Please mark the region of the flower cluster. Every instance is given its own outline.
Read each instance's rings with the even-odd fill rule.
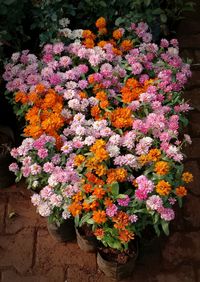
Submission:
[[[187,194],[186,183],[192,181],[192,175],[184,170],[182,162],[184,157],[181,149],[184,144],[192,142],[187,134],[182,139],[180,133],[187,120],[184,114],[189,111],[190,107],[182,97],[182,91],[186,82],[191,75],[189,64],[183,62],[179,55],[178,41],[174,39],[170,41],[162,39],[159,46],[151,42],[152,37],[145,23],[132,24],[129,31],[122,28],[115,29],[109,37],[105,19],[101,18],[96,21],[97,35],[88,29],[83,31],[81,40],[65,45],[61,42],[44,46],[40,65],[34,61],[37,70],[34,74],[38,79],[24,85],[24,81],[16,85],[17,76],[21,75],[21,69],[13,75],[13,68],[19,68],[21,57],[17,58],[12,64],[7,65],[4,77],[8,81],[7,90],[27,92],[23,96],[25,100],[37,91],[37,83],[43,84],[47,92],[54,92],[62,101],[62,116],[67,123],[60,136],[62,143],[60,150],[61,159],[66,161],[66,169],[70,161],[72,171],[78,175],[76,188],[73,187],[76,181],[63,177],[65,185],[72,187],[73,193],[67,194],[70,199],[65,206],[64,212],[74,217],[77,227],[86,224],[91,226],[95,236],[106,246],[122,250],[128,247],[128,243],[149,224],[153,225],[158,235],[161,227],[167,235],[170,221],[174,219],[174,205],[177,200],[181,205],[182,197]],[[46,170],[48,180],[45,186],[45,192],[35,197],[33,201],[36,206],[47,205],[51,211],[55,203],[50,197],[57,198],[57,190],[51,190],[54,185],[54,171],[49,174]],[[59,198],[58,203],[62,203],[63,192],[59,185]],[[14,99],[18,102],[18,96],[17,92]],[[31,55],[25,54],[26,58]]]

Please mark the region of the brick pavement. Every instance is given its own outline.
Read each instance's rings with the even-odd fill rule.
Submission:
[[[35,209],[30,202],[30,193],[20,184],[9,188],[0,190],[0,282],[104,282],[112,282],[97,270],[95,254],[86,254],[79,249],[76,243],[57,243],[48,233],[45,220],[35,213]],[[195,180],[190,186],[190,192],[184,205],[183,209],[178,211],[177,216],[171,227],[171,235],[167,238],[159,238],[155,243],[150,246],[146,246],[140,253],[133,276],[122,282],[200,282],[200,215],[199,211],[200,201],[200,19],[199,15],[200,9],[200,3],[196,8],[196,13],[189,14],[186,20],[182,22],[178,29],[178,35],[180,43],[182,55],[193,59],[193,76],[185,92],[185,98],[189,99],[194,108],[189,117],[190,123],[188,130],[193,140],[192,146],[186,150],[187,157],[186,166],[194,174]]]

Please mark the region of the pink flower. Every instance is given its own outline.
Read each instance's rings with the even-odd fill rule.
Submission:
[[[48,155],[48,150],[46,149],[40,148],[42,149],[39,149],[37,153],[40,158],[43,159],[47,157]]]
[[[106,214],[110,217],[111,217],[115,216],[118,210],[117,206],[114,204],[110,205],[110,206],[106,208]]]
[[[125,195],[125,198],[119,199],[117,201],[120,206],[128,206],[128,205],[130,201],[130,199],[128,195]]]
[[[153,210],[157,210],[161,208],[163,204],[163,202],[161,198],[159,198],[161,197],[157,195],[153,195],[149,197],[146,202],[147,207]]]
[[[19,167],[17,163],[11,163],[9,166],[9,170],[15,173],[18,171],[19,171]]]
[[[54,164],[50,162],[48,162],[44,164],[43,167],[44,172],[48,173],[52,173],[54,169]]]
[[[174,219],[175,218],[175,214],[173,210],[170,208],[162,208],[160,212],[160,214],[161,218],[167,221],[170,221]]]

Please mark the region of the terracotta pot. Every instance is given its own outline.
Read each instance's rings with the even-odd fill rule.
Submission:
[[[92,253],[96,252],[96,239],[93,237],[89,237],[81,234],[80,230],[76,228],[75,230],[76,230],[77,243],[80,249],[86,252],[88,252]]]
[[[76,235],[74,225],[74,221],[71,219],[69,219],[67,220],[58,226],[56,224],[47,222],[47,226],[50,236],[51,234],[51,237],[60,242],[74,241],[76,239]]]
[[[135,266],[135,262],[137,258],[138,254],[138,246],[137,248],[137,252],[133,254],[135,255],[129,259],[125,264],[120,264],[116,262],[110,261],[109,261],[104,257],[100,251],[97,254],[97,264],[100,270],[108,277],[112,279],[120,280],[129,277],[133,273]]]

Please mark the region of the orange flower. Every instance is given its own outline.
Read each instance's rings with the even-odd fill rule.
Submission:
[[[88,183],[83,185],[83,190],[87,193],[88,193],[92,192],[93,188],[92,190],[92,185]]]
[[[127,39],[128,40],[123,40],[120,46],[122,51],[128,51],[132,49],[133,48],[133,44],[131,40]]]
[[[148,155],[141,155],[138,159],[138,160],[142,166],[149,162],[149,160]]]
[[[122,243],[127,243],[131,240],[134,239],[134,233],[130,231],[129,231],[126,229],[119,231],[119,237],[120,241],[124,242]]]
[[[125,212],[121,211],[119,211],[116,216],[113,217],[113,222],[115,222],[114,227],[117,229],[125,229],[125,228],[129,223],[129,217]]]
[[[46,87],[42,84],[37,84],[35,88],[35,91],[39,94],[43,93],[46,89]]]
[[[106,212],[102,210],[98,210],[93,212],[93,217],[92,217],[95,222],[95,223],[100,224],[105,223],[107,219],[106,216]]]
[[[109,42],[103,40],[101,41],[97,44],[97,45],[102,48]]]
[[[130,109],[128,108],[118,108],[114,110],[111,115],[111,121],[113,126],[117,128],[131,127],[133,123],[132,113]]]
[[[105,166],[101,164],[102,165],[97,165],[97,167],[95,169],[95,173],[99,176],[101,177],[102,176],[106,174],[107,170],[106,166]]]
[[[96,239],[101,240],[104,236],[105,233],[103,229],[101,228],[99,228],[95,230],[94,235],[98,238]]]
[[[98,199],[102,199],[106,192],[105,191],[105,190],[100,187],[94,187],[94,190],[92,194],[93,195]]]
[[[96,97],[98,100],[103,101],[107,99],[107,93],[106,92],[102,90],[102,91],[97,92]]]
[[[158,161],[160,159],[161,155],[161,151],[159,149],[155,148],[156,149],[151,149],[148,154],[147,156],[150,162],[151,161]]]
[[[175,192],[177,196],[182,197],[187,195],[187,191],[185,187],[184,186],[180,186],[176,188]]]
[[[84,37],[82,38],[94,40],[96,37],[92,32],[93,31],[87,30],[83,30],[82,36]]]
[[[169,171],[170,168],[168,162],[162,161],[158,161],[160,162],[156,162],[154,170],[158,175],[166,175]]]
[[[92,84],[95,82],[94,77],[94,75],[92,74],[88,76],[88,81],[91,85]]]
[[[122,51],[117,48],[114,48],[113,46],[112,50],[115,55],[122,55]]]
[[[79,202],[83,200],[83,197],[81,191],[77,193],[71,198],[75,201],[73,202]]]
[[[94,40],[90,38],[86,38],[83,42],[83,43],[86,47],[87,48],[93,48],[95,45]]]
[[[81,91],[80,93],[79,91],[79,95],[81,99],[87,98],[87,94],[85,92]]]
[[[99,207],[99,203],[97,201],[93,201],[90,205],[90,209],[94,211]]]
[[[123,33],[121,29],[119,28],[120,29],[116,29],[113,33],[113,38],[117,40],[119,40],[123,35]]]
[[[182,180],[187,183],[189,183],[193,181],[193,175],[192,174],[188,172],[184,172],[182,175]]]
[[[83,155],[79,154],[80,155],[76,155],[74,159],[74,162],[75,166],[79,166],[85,161],[85,157]]]
[[[101,29],[106,27],[106,22],[105,18],[101,17],[98,19],[97,20],[95,24],[98,29]]]
[[[105,198],[104,203],[105,206],[107,207],[112,205],[113,203],[113,202],[110,198],[106,197],[108,198]]]
[[[68,207],[69,212],[73,215],[71,216],[75,216],[74,217],[80,214],[82,210],[82,207],[80,203],[75,202],[70,205]]]
[[[107,28],[100,28],[99,30],[99,34],[102,35],[104,35],[108,33]]]
[[[156,191],[159,195],[164,196],[166,196],[170,193],[171,189],[172,189],[170,184],[164,180],[160,180],[156,186]]]
[[[91,108],[91,114],[93,118],[94,116],[95,120],[96,120],[100,118],[100,115],[101,111],[98,105],[96,105]]]
[[[122,96],[122,101],[125,103],[129,103],[133,101],[134,100],[138,99],[140,94],[146,91],[147,86],[142,86],[137,80],[133,78],[129,78],[126,82],[124,86],[121,90]]]
[[[82,205],[84,210],[87,212],[90,211],[90,204],[84,201]]]
[[[23,104],[27,103],[28,100],[25,92],[19,91],[15,94],[15,102],[21,102]]]

